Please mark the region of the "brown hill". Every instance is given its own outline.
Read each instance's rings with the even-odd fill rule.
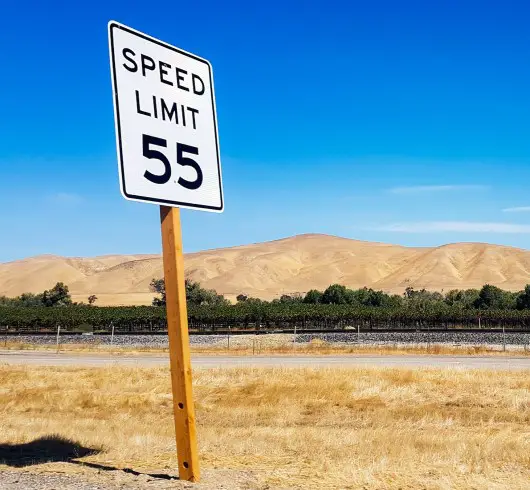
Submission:
[[[458,288],[476,288],[488,283],[512,290],[520,289],[530,282],[530,251],[503,246],[475,243],[460,243],[431,248],[409,248],[400,246],[366,242],[324,235],[301,235],[276,241],[186,254],[186,276],[198,281],[205,287],[214,289],[232,299],[240,293],[267,299],[290,293],[303,293],[313,288],[322,289],[333,283],[340,283],[355,288],[366,286],[401,293],[408,286],[436,290]],[[0,295],[15,296],[25,292],[41,292],[61,280],[68,284],[75,300],[84,302],[90,294],[97,294],[99,305],[122,304],[149,304],[153,296],[149,289],[150,279],[162,277],[162,261],[159,255],[114,255],[92,258],[67,258],[55,256],[41,256],[0,264]]]

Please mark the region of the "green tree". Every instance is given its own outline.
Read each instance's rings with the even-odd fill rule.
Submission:
[[[153,278],[150,283],[150,290],[160,295],[160,297],[153,298],[152,303],[153,306],[165,306],[166,302],[166,297],[165,284],[164,279],[155,279]]]
[[[439,292],[433,292],[429,291],[424,288],[420,290],[415,290],[411,287],[407,287],[404,294],[405,298],[412,301],[431,302],[440,302],[444,299],[443,295]]]
[[[188,305],[192,305],[199,306],[203,305],[210,306],[220,306],[227,305],[230,303],[223,296],[218,294],[213,290],[208,290],[201,287],[200,283],[187,279],[185,280],[186,296]],[[166,292],[164,279],[152,279],[150,286],[151,291],[155,292],[161,296],[159,297],[155,297],[152,302],[152,306],[165,306],[166,302]]]
[[[223,296],[218,294],[215,290],[208,290],[201,287],[199,283],[189,279],[187,279],[185,283],[186,287],[186,296],[188,304],[200,306],[200,305],[217,306],[227,305],[230,303]]]
[[[401,304],[401,298],[397,296],[392,297],[382,291],[377,291],[370,288],[364,288],[353,291],[353,295],[356,301],[357,302],[365,306],[378,307],[387,307],[396,306]]]
[[[408,299],[412,299],[416,293],[416,292],[413,287],[409,286],[405,289],[404,296],[404,297]]]
[[[42,295],[42,304],[47,307],[67,306],[72,304],[71,296],[70,295],[68,286],[61,282],[59,282],[50,290],[45,290]]]
[[[389,295],[387,300],[389,305],[385,305],[389,308],[399,308],[403,306],[404,302],[402,295],[394,294],[393,295]]]
[[[516,302],[516,308],[519,310],[530,309],[530,285],[526,285],[524,290],[517,295]]]
[[[244,304],[248,306],[259,306],[263,305],[268,304],[268,302],[260,299],[258,298],[248,297],[247,300],[244,301]]]
[[[352,304],[356,303],[354,292],[342,285],[335,284],[328,287],[324,292],[322,298],[322,303],[327,304],[336,304],[340,305],[347,304]]]
[[[28,307],[43,306],[43,294],[23,293],[15,299],[16,306],[23,306]]]
[[[516,301],[516,296],[512,293],[503,290],[495,286],[487,284],[482,287],[477,298],[474,303],[475,308],[482,309],[511,309],[515,307]]]
[[[444,299],[445,303],[449,305],[450,306],[458,306],[463,308],[463,295],[464,291],[462,290],[454,289],[447,292]]]
[[[293,303],[299,303],[303,301],[303,299],[300,295],[296,294],[292,295],[282,294],[279,300],[280,303],[288,303],[286,304]]]
[[[26,307],[30,307],[43,306],[43,294],[24,293],[19,296],[14,298],[9,298],[5,296],[0,297],[0,306]]]
[[[318,304],[322,302],[323,293],[322,292],[315,289],[311,289],[313,290],[308,291],[304,298],[303,297],[303,302],[309,304]]]
[[[446,293],[444,301],[447,305],[455,307],[459,309],[472,309],[479,296],[480,291],[476,289],[472,289],[462,290],[453,289]]]

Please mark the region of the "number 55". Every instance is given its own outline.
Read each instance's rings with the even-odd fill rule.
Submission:
[[[155,159],[160,161],[164,166],[164,172],[160,175],[154,174],[147,170],[145,171],[144,176],[147,180],[157,184],[165,184],[170,180],[172,171],[170,162],[167,157],[160,151],[152,149],[151,145],[167,148],[167,140],[144,134],[143,133],[142,138],[143,156],[149,159]],[[202,185],[203,179],[203,174],[199,165],[196,161],[189,157],[184,156],[185,153],[196,155],[200,154],[198,148],[177,142],[177,163],[182,166],[190,166],[197,172],[197,178],[193,181],[189,181],[181,177],[177,181],[178,184],[188,189],[193,190],[197,189]]]

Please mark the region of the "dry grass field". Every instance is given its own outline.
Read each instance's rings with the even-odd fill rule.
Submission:
[[[530,478],[530,379],[526,371],[505,372],[452,370],[344,369],[241,369],[195,370],[195,390],[203,482],[193,488],[268,489],[306,488],[369,489],[527,489]],[[112,473],[100,468],[131,468],[136,471],[174,474],[175,460],[169,373],[166,369],[112,368],[91,369],[0,366],[0,458],[12,466],[31,464],[22,471],[79,473],[101,482]],[[69,462],[44,463],[47,457],[24,453],[30,446],[21,445],[51,434],[96,451]],[[154,479],[156,488],[187,488],[183,483]],[[130,488],[143,488],[140,477],[128,473]],[[12,470],[0,462],[0,483],[2,472]]]

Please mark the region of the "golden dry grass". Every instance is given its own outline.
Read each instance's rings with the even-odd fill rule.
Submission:
[[[239,368],[195,370],[194,376],[200,451],[206,484],[225,483],[225,488],[448,489],[527,489],[530,478],[530,378],[525,371],[408,370],[384,369],[288,369]],[[175,467],[172,410],[169,377],[167,369],[113,368],[85,369],[0,366],[1,444],[27,442],[44,435],[55,434],[74,440],[86,447],[101,447],[103,452],[82,459],[111,466],[161,470]],[[49,464],[34,467],[34,471],[54,466]]]

